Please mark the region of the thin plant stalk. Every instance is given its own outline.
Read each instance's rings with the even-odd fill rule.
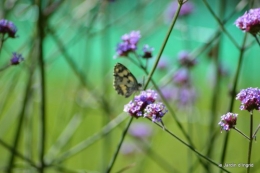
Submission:
[[[37,168],[38,168],[36,164],[29,158],[28,158],[19,152],[14,148],[10,146],[1,139],[0,140],[0,145],[4,147],[12,153],[13,153],[18,157],[30,164],[32,167]]]
[[[219,167],[219,164],[215,162],[209,158],[205,156],[199,152],[194,148],[192,146],[185,142],[181,139],[166,128],[164,130],[169,134],[172,136],[184,145],[189,148],[199,156],[211,163],[215,166],[222,170],[223,171],[228,172],[230,172],[222,167]],[[153,122],[157,125],[162,128],[163,128],[162,126],[155,122]],[[147,118],[147,119],[151,121],[151,120]]]
[[[255,132],[254,133],[253,138],[256,139],[256,135],[260,128],[260,124],[259,124]]]
[[[233,129],[239,133],[243,136],[250,141],[250,138],[247,136],[245,134],[235,127]]]
[[[122,113],[123,114],[121,114],[111,121],[98,132],[97,132],[90,137],[83,141],[79,143],[75,146],[67,150],[63,153],[60,154],[60,156],[55,157],[49,160],[47,164],[48,167],[59,164],[70,158],[75,155],[81,152],[88,147],[98,141],[102,138],[107,135],[126,119],[128,118]]]
[[[239,57],[238,64],[235,75],[233,85],[231,91],[231,98],[229,107],[228,112],[232,112],[234,106],[235,96],[237,88],[238,80],[240,76],[241,67],[242,65],[243,59],[247,37],[248,34],[246,32],[241,46],[240,51]],[[227,152],[226,153],[227,149],[229,136],[230,133],[227,133],[225,137],[223,147],[221,156],[220,161],[220,163],[224,163]]]
[[[2,34],[1,40],[0,43],[1,41],[0,46],[0,56],[1,54],[4,41],[4,35]]]
[[[254,36],[259,46],[260,46],[260,42],[256,34],[255,36]]]
[[[210,123],[209,127],[214,127],[216,123],[217,114],[219,103],[220,98],[220,94],[219,94],[221,89],[220,85],[221,81],[221,76],[220,72],[221,64],[220,55],[221,39],[222,34],[220,34],[218,39],[216,41],[216,45],[212,48],[213,54],[213,61],[215,68],[215,73],[214,71],[215,82],[213,90],[213,92],[211,104],[211,110]],[[211,158],[212,157],[212,153],[215,147],[214,147],[216,136],[211,132],[213,131],[209,131],[207,143],[208,142],[212,143],[210,144],[212,145],[208,145],[207,152],[207,157]],[[226,11],[226,1],[220,1],[219,15],[221,19],[222,18],[223,18]],[[211,165],[208,165],[209,172],[212,172],[211,167]],[[224,27],[224,25],[221,21],[219,24],[222,25],[219,27]],[[210,142],[209,140],[210,138]]]
[[[213,10],[208,3],[207,0],[202,0],[206,6],[207,8],[213,16],[215,19],[219,24],[219,25],[224,33],[225,33],[230,40],[236,47],[237,48],[239,49],[239,45],[238,44],[235,40],[225,28],[221,21],[214,12]]]
[[[249,144],[248,153],[248,157],[247,162],[249,166],[247,168],[247,173],[251,172],[250,171],[250,166],[251,162],[250,164],[251,158],[252,149],[253,137],[253,111],[250,111],[250,137]]]
[[[207,50],[207,49],[214,41],[215,40],[221,35],[222,31],[220,25],[219,28],[214,34],[212,34],[213,36],[209,39],[208,40],[201,48],[196,50],[193,53],[192,51],[192,55],[193,57],[197,57],[201,54],[206,50]],[[221,22],[224,28],[224,25],[239,11],[237,10],[241,8],[241,6],[236,6],[232,12],[233,13],[231,13]]]
[[[157,56],[155,62],[149,75],[148,76],[147,82],[145,83],[144,88],[147,88],[149,83],[150,82],[153,75],[155,71],[162,54],[169,38],[174,26],[176,22],[181,8],[183,4],[180,3],[178,6],[178,7],[173,19],[168,31],[162,45],[158,55]]]
[[[110,173],[113,166],[115,162],[121,147],[125,137],[130,126],[132,122],[133,118],[134,117],[131,117],[127,124],[125,129],[124,130],[121,138],[116,151],[106,171],[106,173]]]
[[[11,147],[16,149],[19,143],[20,138],[22,130],[22,126],[25,114],[25,111],[29,101],[31,94],[31,89],[32,77],[32,73],[29,77],[25,93],[25,95],[24,99],[22,103],[23,103],[21,111],[19,116],[18,123],[15,135],[14,137],[13,146],[14,147]],[[15,153],[13,150],[12,152],[8,162],[7,171],[8,173],[12,173],[14,171],[12,171],[15,158]]]
[[[39,155],[40,165],[39,171],[40,173],[44,173],[45,168],[44,155],[45,151],[46,133],[46,81],[44,59],[44,32],[45,24],[47,23],[44,16],[43,11],[42,1],[38,1],[39,18],[38,21],[37,25],[38,27],[39,47],[39,58],[40,76],[41,94],[41,98],[40,117],[40,151]]]

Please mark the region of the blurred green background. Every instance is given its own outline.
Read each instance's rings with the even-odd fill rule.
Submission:
[[[123,108],[133,97],[127,98],[117,95],[113,88],[113,68],[116,63],[120,62],[127,66],[140,81],[148,78],[143,71],[139,69],[126,58],[114,58],[116,46],[120,41],[122,35],[133,30],[140,30],[142,37],[139,42],[137,51],[141,52],[142,45],[147,44],[155,48],[153,53],[154,57],[148,61],[148,71],[151,69],[171,23],[165,21],[165,11],[172,1],[140,0],[132,0],[99,1],[95,0],[59,1],[49,0],[41,1],[46,16],[44,26],[45,35],[43,42],[44,67],[46,80],[45,86],[41,85],[39,65],[39,29],[37,23],[39,10],[36,2],[27,0],[12,1],[8,0],[2,0],[0,5],[1,17],[14,22],[18,29],[18,39],[8,39],[3,45],[0,62],[3,66],[9,61],[12,52],[20,52],[26,60],[21,65],[8,68],[0,73],[1,78],[0,121],[0,139],[12,147],[23,106],[25,110],[22,128],[16,150],[37,164],[39,163],[40,137],[40,130],[41,122],[40,115],[42,87],[46,88],[46,133],[45,160],[48,165],[46,172],[104,172],[114,154],[129,116],[123,112]],[[226,132],[220,133],[220,128],[217,124],[221,115],[227,113],[231,98],[229,94],[237,67],[240,52],[222,31],[219,39],[213,40],[205,51],[199,51],[219,29],[219,25],[203,2],[199,0],[193,0],[194,12],[188,16],[178,18],[177,22],[164,50],[162,58],[168,62],[167,70],[157,70],[153,78],[159,86],[172,79],[173,71],[178,67],[177,54],[182,50],[188,50],[196,56],[198,63],[191,71],[192,80],[196,89],[197,97],[195,104],[188,109],[184,110],[179,109],[174,102],[170,102],[180,122],[188,133],[198,151],[205,154],[208,147],[213,147],[211,159],[219,163]],[[116,172],[124,168],[130,173],[141,172],[145,173],[170,172],[190,172],[188,164],[195,165],[193,172],[206,172],[198,162],[198,156],[185,146],[164,131],[145,119],[135,119],[133,123],[142,122],[152,126],[153,134],[144,141],[127,136],[125,141],[135,144],[141,151],[124,154],[120,152],[112,171]],[[253,37],[248,35],[246,45],[250,45],[245,52],[238,84],[238,90],[250,87],[259,87],[259,47]],[[242,15],[248,9],[247,5],[236,8],[239,2],[235,0],[221,2],[214,0],[208,2],[214,11],[222,20],[228,18],[225,28],[240,46],[245,34],[234,25],[236,18]],[[246,163],[247,157],[248,141],[236,132],[231,130],[225,163]],[[221,79],[214,127],[210,126],[212,111],[212,102],[216,64],[209,57],[209,53],[219,42],[219,61],[226,69],[229,74]],[[239,113],[237,127],[242,131],[249,135],[249,112],[239,111],[239,101],[235,101],[233,112]],[[36,172],[35,168],[19,157],[15,157],[13,172]],[[176,135],[187,142],[169,112],[163,119],[165,126]],[[6,170],[12,153],[1,143],[0,148],[0,171]],[[102,132],[102,128],[116,118],[121,116],[126,119],[105,135],[93,139],[93,135]],[[252,163],[255,165],[251,172],[256,172],[260,161],[256,152],[260,149],[257,140],[253,143]],[[63,160],[63,155],[76,146],[77,150],[74,154]],[[259,112],[255,111],[254,128],[260,123]],[[232,172],[244,172],[246,168],[226,168]],[[216,139],[213,144],[207,137],[211,133],[216,133]],[[88,140],[89,144],[85,144],[83,148],[77,147],[83,140]],[[218,168],[207,162],[212,168],[212,172],[218,172]],[[52,4],[55,10],[48,13]],[[227,17],[233,12],[233,17]],[[154,88],[150,84],[148,88]],[[28,95],[28,101],[24,100]]]

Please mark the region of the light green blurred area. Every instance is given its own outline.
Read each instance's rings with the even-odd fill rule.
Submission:
[[[58,158],[64,153],[101,130],[106,125],[122,113],[124,107],[133,97],[126,99],[116,94],[113,88],[113,67],[118,62],[125,64],[133,73],[140,82],[148,77],[126,58],[113,58],[116,46],[122,35],[133,30],[140,30],[142,37],[138,45],[138,53],[146,43],[155,48],[153,59],[149,60],[148,71],[152,68],[155,58],[158,54],[169,27],[169,23],[164,22],[164,13],[169,1],[144,0],[140,1],[118,0],[114,2],[87,0],[85,1],[65,1],[48,20],[45,30],[44,49],[46,84],[46,113],[47,117],[46,160]],[[20,52],[26,60],[20,65],[15,67],[11,67],[0,74],[1,79],[0,83],[0,138],[12,147],[12,144],[18,121],[18,117],[22,107],[26,87],[30,73],[27,68],[35,66],[30,92],[31,96],[26,107],[26,112],[19,144],[18,151],[35,161],[39,163],[40,121],[41,89],[38,62],[37,37],[37,6],[32,5],[30,1],[22,0],[9,8],[5,5],[1,9],[8,8],[6,18],[17,24],[19,38],[13,39],[8,39],[2,50],[0,62],[4,64],[9,61],[12,52]],[[211,103],[213,87],[214,66],[208,56],[209,49],[198,56],[198,65],[192,69],[192,79],[198,93],[198,98],[190,114],[184,111],[179,111],[175,104],[171,103],[179,120],[189,134],[197,150],[204,155],[209,144],[214,147],[212,160],[219,163],[226,131],[221,133],[217,123],[214,127],[210,127]],[[199,156],[164,131],[145,119],[140,118],[133,121],[149,123],[153,129],[153,135],[147,140],[151,151],[143,151],[128,155],[119,154],[112,172],[116,172],[129,166],[125,172],[134,173],[139,172],[148,173],[166,172],[168,163],[177,172],[188,172],[189,163],[197,164]],[[204,45],[218,29],[218,24],[201,1],[195,0],[193,2],[196,8],[193,14],[185,18],[178,20],[164,50],[162,58],[166,58],[169,62],[167,71],[156,71],[153,78],[159,86],[163,83],[166,75],[168,80],[172,78],[173,69],[177,68],[177,55],[179,51],[184,50],[194,52]],[[60,164],[66,170],[60,170],[54,167],[48,168],[46,172],[94,172],[104,172],[113,156],[129,117],[124,113],[127,118],[123,123],[85,149],[70,157]],[[239,52],[226,35],[222,32],[219,55],[222,63],[227,69],[230,75],[221,81],[221,87],[219,93],[218,113],[217,121],[227,112],[230,102],[230,97],[228,93],[232,85],[238,62]],[[252,36],[248,35],[247,45],[254,42],[245,53],[238,85],[238,90],[250,87],[259,87],[258,73],[260,60],[259,55],[259,47]],[[248,141],[236,132],[231,130],[226,159],[226,163],[246,163],[247,157]],[[225,27],[240,46],[245,34],[233,25],[236,18],[244,13],[246,8],[229,19]],[[234,112],[239,114],[237,128],[249,135],[249,112],[239,111],[239,101],[235,101]],[[177,136],[187,142],[171,115],[167,113],[163,119],[165,126]],[[63,134],[74,117],[76,122],[69,127],[64,135],[64,140],[68,132],[74,132],[62,148],[52,148],[58,144],[59,135]],[[20,158],[16,158],[15,163],[16,167],[15,172],[36,172]],[[7,165],[10,152],[0,145],[0,173]],[[256,152],[259,148],[257,140],[253,142],[252,164],[258,168],[259,159]],[[66,55],[74,63],[77,71],[81,73],[87,86],[83,86],[79,78],[67,60]],[[237,2],[233,0],[226,3],[224,16],[229,16]],[[218,1],[209,1],[212,8],[219,14],[220,5]],[[214,145],[208,139],[208,133],[214,133],[219,130]],[[254,128],[260,123],[259,112],[255,111]],[[232,172],[242,172],[246,170],[236,167],[227,169]],[[140,142],[127,136],[125,141],[131,141],[140,147]],[[205,171],[200,164],[193,172]],[[106,108],[98,101],[103,99],[107,101]],[[213,173],[220,170],[209,163],[213,169]],[[59,43],[54,39],[59,38]],[[153,88],[151,83],[148,88]]]

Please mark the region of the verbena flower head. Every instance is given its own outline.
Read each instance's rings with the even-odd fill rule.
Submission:
[[[175,72],[173,76],[173,79],[174,83],[181,85],[183,85],[189,83],[190,79],[190,77],[189,72],[187,68],[181,68]]]
[[[220,125],[222,130],[229,131],[230,129],[235,127],[237,119],[238,114],[230,113],[230,112],[226,114],[222,116],[221,115],[221,120],[218,124]]]
[[[160,103],[156,103],[150,104],[148,105],[145,110],[144,117],[148,117],[152,119],[153,122],[161,122],[161,118],[166,114],[168,110],[166,108],[164,104],[159,102]]]
[[[148,58],[152,58],[152,53],[154,50],[154,48],[149,46],[150,45],[145,44],[147,45],[144,45],[143,50],[144,53],[142,57],[148,59]]]
[[[139,138],[146,138],[150,136],[151,136],[152,132],[152,130],[151,126],[146,123],[134,123],[130,126],[129,133],[133,136]]]
[[[13,55],[10,61],[11,65],[17,65],[21,63],[24,59],[21,54],[15,53],[13,53]]]
[[[161,122],[161,119],[167,111],[163,103],[157,102],[156,104],[157,94],[154,90],[145,90],[147,91],[142,91],[140,95],[136,96],[135,96],[134,100],[130,101],[127,105],[124,106],[124,111],[128,113],[132,116],[136,118],[142,117],[146,117],[151,118],[153,122]]]
[[[165,17],[166,21],[171,21],[175,14],[177,10],[178,6],[178,2],[177,1],[173,1],[171,2],[170,2],[165,12]],[[194,7],[193,3],[192,3],[188,1],[189,2],[184,3],[181,8],[179,15],[181,17],[187,16],[193,12],[194,11]]]
[[[121,38],[124,42],[128,42],[130,46],[135,47],[136,47],[136,45],[141,37],[140,32],[141,31],[132,31],[128,34],[124,34]]]
[[[240,109],[242,110],[246,110],[251,111],[255,109],[258,110],[260,110],[260,89],[256,88],[250,88],[252,87],[245,89],[243,89],[237,94],[236,99],[241,101],[241,104]]]
[[[117,53],[116,52],[116,57],[121,56],[127,56],[129,52],[134,52],[137,48],[137,44],[140,38],[141,38],[140,31],[132,31],[128,34],[124,34],[121,38],[122,42],[117,45],[116,51]]]
[[[3,19],[1,19],[0,22],[0,33],[4,35],[7,34],[8,36],[9,37],[14,38],[16,37],[15,33],[16,35],[17,30],[16,26],[10,21]]]
[[[124,111],[137,118],[143,116],[143,112],[147,105],[154,103],[157,98],[157,93],[153,90],[148,90],[146,91],[142,91],[140,95],[136,96],[135,97],[135,98],[126,105],[124,107]]]
[[[163,59],[162,57],[158,63],[157,67],[160,71],[161,70],[167,69],[167,67],[169,64],[168,60],[164,58]]]
[[[256,8],[258,9],[251,9],[242,16],[238,18],[235,22],[235,24],[238,28],[242,30],[250,33],[254,35],[256,35],[260,30],[260,8]]]
[[[180,65],[188,67],[192,67],[197,63],[196,59],[195,59],[191,56],[190,55],[188,51],[183,51],[179,52],[178,56],[178,60],[180,64]]]

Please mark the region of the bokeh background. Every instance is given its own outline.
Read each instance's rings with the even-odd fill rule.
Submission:
[[[23,55],[24,61],[17,66],[12,66],[0,72],[0,140],[0,171],[4,172],[11,168],[12,172],[37,172],[37,167],[41,162],[41,145],[45,143],[44,160],[46,165],[45,172],[105,172],[115,152],[129,116],[123,112],[124,105],[128,103],[133,97],[125,98],[117,94],[113,87],[113,68],[117,61],[127,66],[140,82],[147,79],[145,73],[124,57],[116,57],[116,46],[121,40],[121,36],[134,30],[139,30],[142,36],[139,43],[137,52],[141,52],[143,44],[148,44],[154,48],[153,57],[148,60],[148,71],[151,70],[171,23],[171,17],[167,16],[167,10],[173,1],[167,0],[162,1],[150,0],[116,0],[112,1],[84,0],[69,1],[57,0],[32,1],[27,0],[0,0],[0,17],[11,21],[18,27],[17,38],[8,40],[3,44],[0,56],[0,63],[3,67],[10,59],[12,52],[17,52]],[[183,16],[179,16],[161,57],[160,63],[166,62],[166,66],[162,69],[157,69],[153,77],[159,87],[167,86],[171,89],[173,77],[179,66],[177,58],[180,51],[188,51],[197,60],[197,64],[190,71],[193,86],[196,96],[192,102],[182,105],[173,99],[168,100],[177,117],[177,121],[181,123],[193,142],[197,151],[205,155],[211,150],[209,158],[219,164],[227,131],[222,132],[218,124],[221,115],[226,114],[230,106],[231,96],[230,92],[234,82],[234,78],[237,68],[240,51],[221,29],[209,9],[202,0],[192,0],[193,7],[190,14]],[[135,125],[143,127],[148,134],[144,137],[139,137],[131,134],[131,126],[121,149],[114,166],[112,172],[122,171],[132,173],[141,172],[145,173],[170,172],[207,172],[199,162],[199,156],[153,123],[142,118],[134,119],[132,130],[139,129]],[[212,0],[207,2],[221,21],[226,20],[224,27],[238,45],[242,45],[245,34],[234,25],[235,20],[249,9],[248,1],[239,1],[235,0],[221,1]],[[239,91],[244,88],[260,86],[259,75],[259,46],[252,35],[248,35],[246,42],[247,47],[244,54],[237,89]],[[248,141],[237,132],[230,130],[225,163],[246,163],[247,157]],[[249,135],[249,112],[239,110],[239,101],[236,100],[232,111],[238,114],[237,128]],[[187,142],[172,116],[168,112],[163,119],[166,128],[177,136]],[[251,172],[257,172],[260,161],[257,152],[259,148],[257,137],[253,144],[252,162],[254,166]],[[45,90],[45,138],[42,137],[42,95]],[[219,172],[219,168],[207,161],[203,160],[211,172]],[[229,172],[245,172],[246,168],[228,167]],[[44,71],[41,70],[40,55],[41,44],[43,48]],[[254,128],[260,123],[259,112],[255,111]],[[41,3],[42,13],[41,25],[39,28],[39,3]],[[224,72],[219,76],[217,72],[220,67]],[[259,7],[259,2],[254,2],[254,8]],[[44,73],[45,84],[42,83],[42,72]],[[212,39],[218,31],[220,33],[216,38]],[[39,37],[41,32],[44,32],[43,38]],[[37,166],[33,166],[28,160],[32,161]],[[148,88],[154,89],[151,83]],[[174,92],[169,89],[168,94]],[[210,138],[214,134],[214,141]]]

